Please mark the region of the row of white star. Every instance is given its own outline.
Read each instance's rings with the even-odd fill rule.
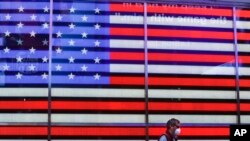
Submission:
[[[46,22],[42,24],[43,29],[48,29],[49,28],[49,24]],[[24,24],[21,22],[20,21],[17,25],[17,28],[20,29],[24,27]],[[100,30],[101,26],[100,24],[96,23],[94,26],[95,30]],[[72,23],[68,25],[69,27],[69,29],[75,29],[76,25]]]
[[[29,49],[30,53],[31,54],[35,54],[36,49],[33,47]],[[86,55],[88,51],[85,47],[84,49],[81,50],[81,53],[84,55]],[[10,53],[10,49],[7,47],[3,49],[4,53],[7,54],[5,53]],[[61,54],[63,50],[61,48],[57,48],[56,51],[57,54]]]
[[[94,9],[95,14],[100,14],[101,11],[98,7]],[[70,13],[75,13],[76,9],[77,8],[74,8],[73,6],[69,9]],[[18,9],[19,12],[24,12],[25,8],[22,6],[21,5]],[[45,13],[48,12],[50,11],[48,10],[50,10],[48,6],[45,6],[43,9]]]
[[[2,71],[9,71],[10,70],[10,66],[6,64],[2,66]],[[36,70],[36,66],[35,66],[32,64],[28,66],[28,70],[31,71],[35,71]],[[81,65],[81,70],[85,72],[87,71],[88,67],[89,66],[84,65],[82,67]],[[61,71],[62,70],[62,66],[58,64],[56,67],[55,65],[56,71]]]
[[[94,25],[95,30],[100,30],[101,26],[102,25],[99,25],[98,23]],[[30,37],[35,37],[37,33],[33,30],[30,32]],[[45,23],[41,26],[43,26],[43,29],[47,29],[49,28],[49,24],[47,23]],[[3,32],[5,33],[5,37],[10,37],[11,32],[7,30],[8,31]],[[21,22],[17,24],[17,28],[23,28],[24,24]],[[82,38],[87,38],[87,34],[88,35],[86,32],[83,32],[82,34],[81,32]],[[57,34],[57,37],[62,37],[62,34],[64,34],[60,31],[59,31],[55,34]],[[75,26],[72,22],[69,26],[70,29],[74,29],[75,27]]]
[[[95,63],[96,64],[100,64],[101,59],[99,57],[95,57],[97,58],[93,59]],[[17,62],[17,63],[21,63],[24,58],[23,58],[19,56],[16,58]],[[69,63],[74,63],[75,62],[75,58],[73,58],[72,55],[69,59],[68,57]],[[48,58],[46,56],[42,58],[43,62],[43,63],[47,63],[48,62]]]
[[[35,54],[36,49],[33,47],[28,50],[30,51],[30,54]],[[82,54],[86,55],[87,54],[88,50],[85,48],[81,50]],[[61,48],[57,48],[56,51],[57,54],[61,54],[62,53],[62,49]],[[3,49],[4,53],[10,53],[10,49],[7,47],[5,49]],[[45,62],[47,62],[46,60]],[[47,59],[46,59],[47,60]]]
[[[35,37],[37,33],[33,30],[30,32],[30,37]],[[8,31],[8,29],[5,33],[4,31],[5,37],[10,37],[11,32]]]
[[[30,16],[31,21],[36,21],[37,19],[37,15],[33,14]],[[8,14],[6,16],[5,14],[5,19],[6,21],[10,21],[12,17],[12,15]],[[88,16],[84,15],[81,17],[81,18],[83,22],[89,21],[88,20]],[[63,17],[63,16],[59,14],[60,15],[56,16],[57,21],[62,21]]]
[[[9,71],[10,70],[10,66],[8,64],[4,64],[2,67],[2,71]],[[35,66],[32,64],[28,66],[28,70],[31,71],[35,71],[37,66]],[[58,64],[56,67],[55,65],[56,71],[61,71],[62,70],[62,66]],[[82,66],[81,67],[82,71],[87,71],[88,67],[89,66],[84,65]]]
[[[95,47],[100,47],[101,42],[98,40],[97,39],[94,43]],[[69,46],[75,46],[75,41],[71,39],[72,40],[68,41]]]
[[[81,32],[82,38],[87,38],[88,34],[89,33],[84,32],[82,34]],[[62,37],[62,34],[64,34],[60,31],[59,31],[56,33],[58,38]]]
[[[73,79],[77,76],[72,73],[71,72],[68,76],[68,79],[74,80]],[[23,75],[23,73],[22,75],[19,71],[16,75],[16,79],[22,79]],[[100,76],[97,72],[93,77],[94,77],[94,80],[100,80],[101,74]],[[45,73],[41,75],[42,79],[48,79],[48,75],[49,74]]]
[[[43,29],[49,29],[49,24],[46,22],[42,24]],[[20,22],[17,24],[17,28],[20,29],[24,27],[24,23]]]
[[[24,42],[22,39],[18,39],[17,41],[16,39],[17,45],[23,45],[23,41]],[[46,46],[50,43],[49,42],[47,39],[44,39],[42,42],[43,45]],[[5,53],[8,53],[10,49],[9,49],[6,47],[8,51]]]
[[[31,54],[35,54],[36,49],[33,47],[32,47],[29,49],[30,53]],[[4,53],[7,54],[5,53],[10,53],[10,49],[7,47],[3,49]]]

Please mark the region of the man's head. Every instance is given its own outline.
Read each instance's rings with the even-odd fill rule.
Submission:
[[[178,119],[172,118],[166,123],[167,130],[173,137],[177,138],[180,133],[180,121]]]

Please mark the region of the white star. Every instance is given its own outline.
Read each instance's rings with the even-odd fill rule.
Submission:
[[[99,80],[101,76],[97,73],[94,75],[94,79],[96,80]]]
[[[58,38],[61,37],[62,37],[62,33],[59,31],[56,33]]]
[[[62,50],[61,48],[57,48],[56,51],[57,54],[61,54]]]
[[[17,45],[22,45],[23,43],[24,42],[20,39],[18,40],[17,41]]]
[[[9,67],[6,63],[3,67],[3,71],[5,71],[9,70],[10,66]]]
[[[34,54],[36,50],[34,47],[33,47],[29,49],[30,53],[30,54]]]
[[[48,74],[45,73],[41,75],[42,77],[42,79],[47,79],[48,78]]]
[[[96,64],[99,64],[101,60],[101,58],[100,60],[97,56],[94,60]]]
[[[4,53],[9,53],[10,50],[7,46],[4,50]]]
[[[22,59],[24,59],[19,56],[20,57],[16,58],[17,62],[22,62]]]
[[[85,47],[82,51],[81,49],[82,54],[85,54],[86,55],[88,51],[87,49],[86,51]]]
[[[87,34],[88,35],[85,31],[83,34],[82,32],[82,38],[87,38]]]
[[[97,40],[93,43],[95,43],[95,47],[99,47],[100,46],[100,42]]]
[[[69,79],[74,79],[75,75],[72,73],[68,75]]]
[[[95,8],[94,10],[96,14],[100,14],[100,9],[99,8]]]
[[[88,67],[84,65],[81,67],[82,71],[87,71]]]
[[[47,63],[48,62],[48,58],[45,56],[42,58],[43,62],[43,63]]]
[[[75,27],[76,26],[72,23],[69,25],[70,29],[74,29]]]
[[[23,28],[24,24],[21,22],[17,24],[17,28]]]
[[[37,16],[33,14],[34,15],[30,16],[31,20],[34,21],[36,20]]]
[[[75,58],[73,58],[72,56],[68,59],[69,61],[69,63],[74,63]]]
[[[19,71],[17,75],[16,73],[16,79],[21,79],[23,75],[22,75]]]
[[[74,13],[76,9],[73,7],[70,8],[70,13]]]
[[[49,24],[48,23],[44,23],[43,25],[43,29],[48,29],[49,28]]]
[[[30,37],[35,37],[35,33],[36,34],[33,30],[31,33],[30,31]]]
[[[61,21],[63,17],[60,15],[57,16],[57,21]]]
[[[44,45],[48,45],[48,41],[45,39],[43,42],[42,40],[43,44]]]
[[[84,22],[88,20],[88,17],[85,15],[80,18],[82,18],[82,22],[83,20]]]
[[[96,30],[100,30],[100,26],[101,27],[98,23],[95,25],[94,26]]]
[[[19,12],[24,12],[24,8],[21,6],[17,9],[19,9]]]
[[[7,30],[5,33],[6,38],[8,36],[9,37],[10,36],[10,32]]]
[[[8,13],[5,17],[6,20],[10,20],[11,18],[11,17]]]
[[[36,65],[35,67],[32,63],[29,67],[28,65],[29,70],[31,71],[35,71]]]
[[[44,12],[49,12],[49,8],[47,6],[43,8],[44,10]]]
[[[71,46],[74,46],[75,45],[75,41],[72,40],[72,38],[69,42],[70,47]]]
[[[61,71],[62,68],[63,67],[58,64],[56,67],[57,72],[58,71]]]

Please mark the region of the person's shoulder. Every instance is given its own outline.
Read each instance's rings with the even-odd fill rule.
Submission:
[[[167,141],[167,138],[165,134],[161,135],[161,136],[159,140],[160,141]]]

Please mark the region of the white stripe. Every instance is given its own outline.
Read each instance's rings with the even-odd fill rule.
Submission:
[[[7,114],[1,113],[0,116],[0,122],[4,123],[5,122],[12,122],[16,123],[17,122],[21,123],[24,122],[33,123],[37,123],[48,122],[48,115],[46,114],[21,114],[17,113],[16,115],[16,113],[12,114]]]
[[[148,65],[149,73],[153,73],[168,74],[192,74],[209,75],[235,75],[235,69],[232,67],[223,67],[224,63],[223,65],[214,67],[202,66],[194,66],[176,65]]]
[[[29,97],[48,97],[48,88],[0,88],[0,96],[3,97],[24,97],[22,96]]]
[[[52,114],[52,122],[55,123],[93,123],[145,123],[145,115],[143,114],[139,115],[131,114]]]
[[[58,88],[52,88],[52,96],[55,97],[89,97],[106,98],[110,97],[125,98],[144,98],[144,89],[114,89],[96,88]]]
[[[147,23],[150,25],[163,25],[168,26],[166,25],[177,26],[183,26],[200,27],[208,27],[225,28],[233,28],[233,22],[230,20],[218,18],[217,19],[213,18],[197,17],[199,16],[194,17],[180,16],[177,17],[173,16],[161,16],[153,15],[147,18]]]
[[[144,22],[143,18],[144,18],[143,16],[139,15],[111,15],[110,18],[110,22],[113,24],[143,24]]]
[[[145,68],[144,65],[132,64],[111,64],[110,66],[110,70],[111,72],[126,73],[144,73],[145,71],[144,72]]]
[[[250,124],[250,115],[241,115],[241,122],[244,124]]]
[[[124,48],[139,49],[143,49],[144,47],[144,40],[123,40],[114,39],[110,40],[110,47],[113,48]]]
[[[250,67],[239,67],[239,75],[250,75]]]
[[[250,44],[238,44],[238,51],[241,52],[250,52]]]
[[[192,50],[209,51],[234,51],[234,47],[233,44],[227,43],[217,43],[193,42],[175,41],[148,41],[148,48],[151,49],[160,49],[181,50]]]
[[[250,91],[240,91],[240,99],[243,99],[250,100]]]
[[[208,115],[204,114],[200,115],[179,115],[181,114],[175,115],[151,115],[153,114],[149,115],[149,123],[166,123],[166,120],[174,117],[175,118],[179,119],[181,122],[182,123],[189,123],[193,124],[197,123],[204,124],[231,124],[236,123],[237,119],[237,116],[235,115]]]
[[[235,99],[236,97],[236,92],[234,91],[225,91],[207,90],[171,90],[153,89],[149,89],[149,98],[175,98],[180,99],[184,98],[195,99]]]
[[[250,22],[246,21],[237,21],[236,24],[238,29],[250,29]]]

